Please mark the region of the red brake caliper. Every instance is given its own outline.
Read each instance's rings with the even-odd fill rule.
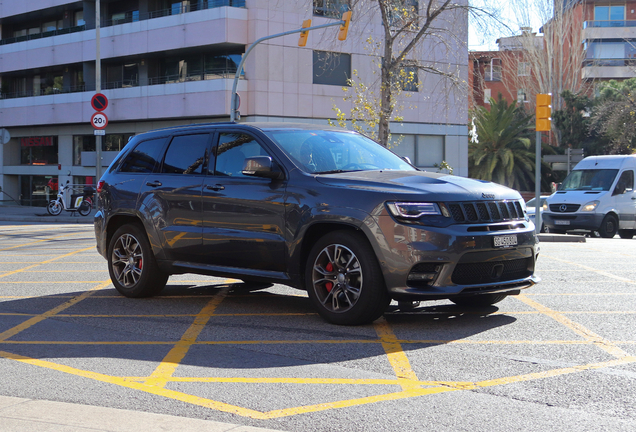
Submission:
[[[331,291],[333,287],[333,283],[332,282],[328,282],[325,284],[325,288],[326,288],[328,292],[332,292]],[[331,262],[329,262],[325,268],[328,272],[333,272],[333,266]]]

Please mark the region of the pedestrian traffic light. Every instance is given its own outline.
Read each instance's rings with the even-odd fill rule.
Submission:
[[[309,33],[308,29],[307,31],[302,31],[300,34],[299,40],[298,42],[298,46],[303,47],[306,45],[309,34]],[[307,28],[311,26],[311,19],[308,19],[303,21],[302,28]]]
[[[551,94],[537,94],[536,103],[536,131],[551,131]]]
[[[343,24],[341,24],[340,29],[338,36],[338,40],[342,41],[346,40],[347,34],[352,12],[348,11],[343,13],[342,18]]]

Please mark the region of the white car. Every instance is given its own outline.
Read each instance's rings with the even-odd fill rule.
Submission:
[[[535,204],[536,200],[536,197],[526,202],[526,207],[527,213],[531,221],[535,224],[535,214],[536,208]],[[540,208],[541,216],[543,216],[543,211],[547,208],[546,199],[549,195],[545,195],[540,196]],[[541,217],[541,227],[540,232],[546,232],[546,227],[543,221],[543,217]]]

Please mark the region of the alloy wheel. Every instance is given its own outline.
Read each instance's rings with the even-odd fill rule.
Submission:
[[[123,234],[117,240],[114,245],[112,252],[112,267],[116,278],[121,285],[126,288],[130,288],[136,285],[142,273],[143,263],[143,255],[141,246],[137,238],[130,234]]]
[[[333,244],[327,246],[318,254],[313,266],[312,281],[313,289],[322,305],[328,310],[338,313],[346,312],[354,306],[360,297],[363,283],[362,271],[359,260],[349,248],[339,244]]]

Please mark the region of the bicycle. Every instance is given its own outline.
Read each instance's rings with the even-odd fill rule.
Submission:
[[[51,200],[47,205],[46,209],[49,214],[55,216],[61,214],[62,210],[73,212],[77,212],[82,216],[86,216],[90,214],[93,204],[92,197],[95,192],[94,188],[88,186],[84,187],[82,196],[75,197],[74,207],[67,207],[66,202],[66,195],[68,191],[73,189],[73,185],[69,185],[69,181],[67,181],[66,185],[58,191],[57,197],[55,200]]]

